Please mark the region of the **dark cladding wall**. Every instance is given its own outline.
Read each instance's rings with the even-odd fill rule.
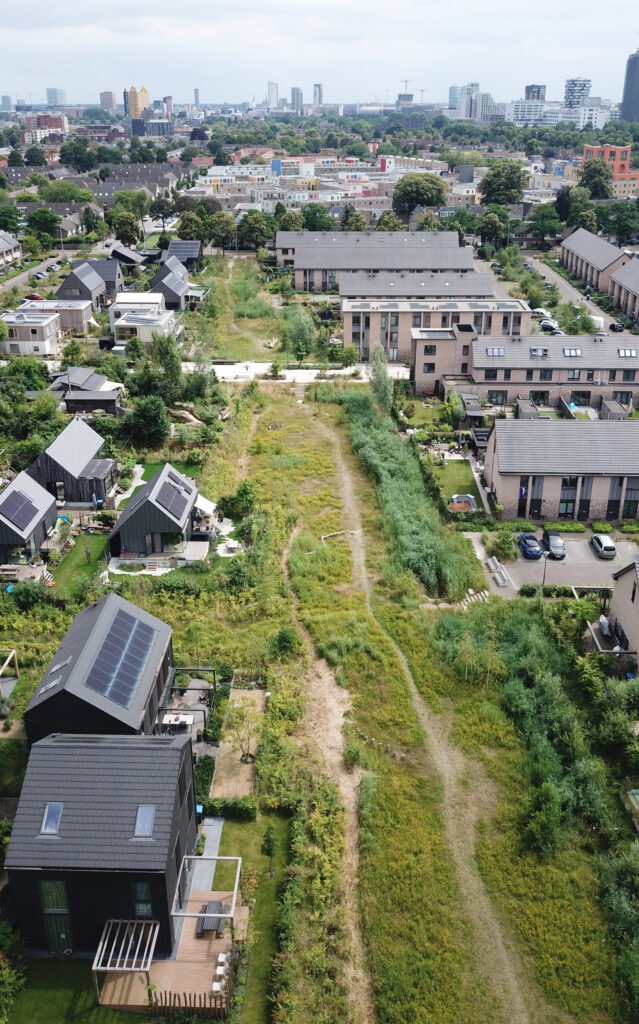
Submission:
[[[31,534],[36,552],[46,540],[49,529],[54,526],[57,518],[57,510],[54,502],[50,509],[36,525]],[[25,546],[25,542],[6,525],[0,521],[0,560],[5,562],[8,556],[6,548],[17,546]]]
[[[30,476],[49,492],[55,495],[56,491],[55,485],[58,481],[64,484],[65,500],[72,503],[91,504],[94,498],[104,501],[114,482],[114,467],[104,480],[84,478],[77,478],[71,474],[44,451],[27,470]]]

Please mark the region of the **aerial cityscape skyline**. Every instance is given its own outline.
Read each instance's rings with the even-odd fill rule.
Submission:
[[[629,46],[621,12],[609,11],[609,31],[602,38],[598,10],[581,10],[577,21],[545,0],[529,13],[516,15],[499,3],[488,30],[483,11],[465,1],[449,10],[415,0],[403,0],[390,13],[372,11],[357,0],[346,12],[332,0],[327,0],[320,15],[301,11],[288,0],[280,0],[267,14],[251,0],[242,0],[236,7],[224,2],[213,11],[197,0],[188,25],[162,0],[153,6],[153,18],[146,17],[145,6],[132,8],[118,0],[105,13],[90,14],[74,3],[63,11],[44,10],[33,0],[19,8],[5,12],[0,53],[4,91],[41,103],[49,82],[61,79],[70,103],[88,103],[102,89],[128,87],[133,74],[156,96],[170,91],[178,102],[190,102],[196,77],[203,102],[238,102],[262,99],[265,81],[272,79],[288,90],[297,85],[310,97],[314,81],[325,83],[324,102],[359,102],[391,98],[399,91],[402,79],[409,79],[409,91],[423,91],[427,102],[444,100],[450,81],[480,79],[496,98],[506,101],[522,98],[523,81],[546,82],[548,98],[560,98],[565,77],[591,77],[596,94],[620,101]],[[75,54],[60,76],[60,55],[63,51]],[[541,29],[549,18],[555,31],[547,38]],[[242,41],[242,62],[232,59]],[[26,47],[31,56],[28,67],[22,58]],[[188,52],[188,60],[176,60],[176,53]]]

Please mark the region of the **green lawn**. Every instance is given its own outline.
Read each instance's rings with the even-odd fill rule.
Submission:
[[[433,471],[443,489],[446,500],[454,494],[471,494],[476,498],[479,510],[483,508],[480,495],[469,464],[467,460],[449,460],[444,467],[434,466]]]
[[[252,888],[256,903],[251,915],[253,942],[250,948],[248,964],[248,979],[241,1012],[241,1024],[268,1024],[270,1017],[268,1003],[269,982],[273,958],[277,950],[275,919],[277,898],[287,860],[288,844],[288,820],[277,814],[259,815],[255,822],[242,822],[225,821],[219,851],[221,856],[242,856],[243,889]],[[269,860],[260,852],[263,835],[269,823],[274,827],[278,840],[278,848],[273,862],[274,878],[268,879]],[[223,891],[232,887],[234,865],[220,865],[216,870],[214,888]]]
[[[414,401],[415,410],[414,415],[407,420],[412,428],[433,427],[442,423],[443,415],[443,406],[439,405],[432,405],[424,406],[418,401]]]
[[[145,237],[143,245],[144,248],[155,248],[157,247],[161,232],[155,232]],[[177,238],[176,232],[167,232],[171,239]]]
[[[147,1024],[150,1018],[120,1012],[96,1006],[96,997],[91,972],[91,960],[46,958],[30,960],[28,966],[27,985],[17,998],[9,1016],[10,1024],[130,1024],[134,1021],[138,1024]]]
[[[54,572],[57,590],[68,590],[79,577],[89,577],[94,575],[98,568],[99,563],[104,554],[106,545],[106,535],[81,534],[76,540],[74,545]],[[86,551],[90,552],[90,557],[87,562]]]
[[[201,467],[198,465],[193,465],[178,461],[171,461],[171,464],[178,472],[187,477],[195,479],[201,474]],[[165,462],[145,462],[141,480],[145,482],[149,480],[164,467]]]

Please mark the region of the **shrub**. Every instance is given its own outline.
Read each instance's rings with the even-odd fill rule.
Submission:
[[[519,589],[519,596],[528,598],[536,596],[541,592],[544,597],[564,597],[569,598],[573,597],[573,592],[571,587],[567,585],[555,584],[545,584],[542,586],[529,583],[522,585]]]
[[[203,755],[197,759],[194,768],[195,791],[196,803],[204,805],[209,799],[210,790],[214,775],[215,769],[215,759],[209,755]]]
[[[632,534],[639,533],[639,522],[634,522],[623,524],[620,528],[620,532],[624,534]]]
[[[557,522],[549,522],[544,524],[544,528],[548,530],[554,530],[563,533],[584,533],[586,529],[585,524],[581,522],[559,521]]]
[[[599,534],[609,534],[613,532],[613,527],[611,523],[604,521],[594,521],[590,524],[593,532]]]
[[[258,802],[256,797],[251,795],[239,798],[221,798],[205,801],[204,806],[204,814],[216,816],[238,821],[253,821],[257,818]]]
[[[300,646],[300,640],[296,631],[293,626],[282,626],[272,638],[269,647],[269,651],[272,658],[282,660],[296,655]]]
[[[555,786],[550,782],[544,782],[533,793],[525,814],[524,841],[527,847],[541,856],[549,857],[560,851],[562,844],[561,817],[561,802],[559,794]]]
[[[517,555],[514,538],[513,534],[508,531],[499,530],[491,535],[486,547],[488,554],[502,561],[509,560],[513,560]]]

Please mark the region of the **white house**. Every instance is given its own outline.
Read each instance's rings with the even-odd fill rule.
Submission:
[[[143,343],[152,343],[154,334],[178,336],[182,330],[182,325],[178,323],[173,311],[164,309],[159,311],[127,311],[114,322],[113,331],[116,345],[123,344],[136,337]]]
[[[50,356],[55,354],[61,335],[59,314],[52,312],[24,312],[19,310],[3,313],[0,317],[7,327],[7,337],[1,344],[3,354],[7,355],[40,356]]]
[[[115,325],[120,319],[129,314],[140,314],[158,316],[166,311],[164,295],[160,292],[119,292],[109,309],[110,331],[115,334]]]

